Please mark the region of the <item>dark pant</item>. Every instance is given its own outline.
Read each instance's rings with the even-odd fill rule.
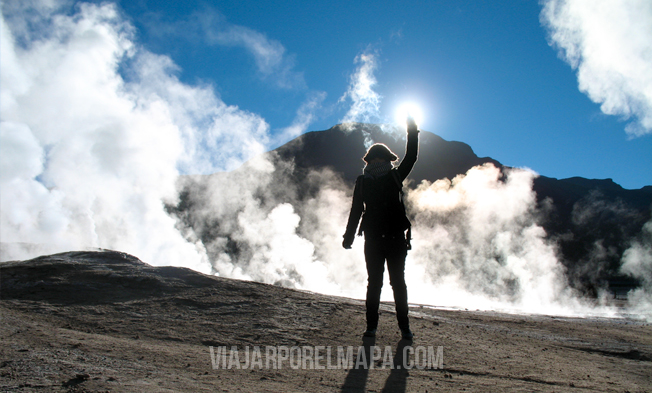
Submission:
[[[368,282],[366,302],[367,329],[374,329],[378,327],[378,313],[383,282],[384,266],[386,260],[395,302],[396,312],[399,328],[404,329],[409,329],[407,291],[404,275],[405,261],[407,254],[407,246],[403,232],[394,235],[376,236],[365,236],[365,256],[368,275]]]

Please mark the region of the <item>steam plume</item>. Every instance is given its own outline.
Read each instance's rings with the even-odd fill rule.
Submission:
[[[133,254],[150,263],[187,266],[196,270],[322,292],[363,297],[366,279],[361,239],[356,240],[353,252],[340,247],[353,190],[336,173],[326,170],[298,174],[293,164],[272,155],[260,156],[274,142],[267,123],[260,116],[223,103],[208,85],[190,86],[179,82],[173,60],[139,48],[133,37],[133,27],[121,19],[114,5],[81,4],[77,13],[67,16],[41,4],[29,17],[45,31],[36,38],[33,29],[21,23],[27,19],[21,6],[3,8],[0,39],[0,116],[0,170],[2,259],[23,259],[44,253],[89,247],[111,248]],[[535,174],[522,170],[507,171],[505,179],[494,166],[475,168],[459,178],[422,184],[408,195],[408,207],[414,218],[414,250],[408,257],[407,273],[411,302],[479,308],[510,308],[515,310],[571,314],[591,311],[569,290],[554,246],[537,223],[538,214],[531,186]],[[366,52],[357,57],[358,66],[345,97],[353,101],[345,119],[367,121],[376,119],[380,97],[374,90],[377,55]],[[625,257],[624,272],[638,275],[648,270],[649,241],[642,237]],[[285,133],[292,136],[306,127],[324,95],[315,95],[297,112],[297,120]],[[216,173],[210,176],[180,176],[180,173]],[[384,299],[391,299],[391,291],[385,291]]]
[[[185,265],[201,271],[209,271],[209,266],[202,243],[188,243],[175,228],[175,222],[163,209],[163,201],[177,199],[175,184],[179,171],[212,171],[231,168],[266,149],[269,127],[261,117],[222,103],[208,86],[193,87],[180,83],[173,73],[176,67],[169,58],[150,53],[134,44],[131,26],[122,20],[114,5],[79,4],[79,13],[71,16],[53,13],[54,8],[35,3],[36,9],[3,6],[1,44],[2,71],[1,76],[2,222],[3,259],[24,258],[42,253],[88,247],[112,248],[131,253],[158,264]],[[30,15],[44,32],[35,40],[32,30],[20,23]],[[125,81],[119,72],[120,64],[134,80]]]
[[[374,73],[377,68],[377,54],[368,49],[355,58],[355,62],[358,66],[355,72],[351,75],[348,90],[340,99],[340,103],[349,98],[352,102],[350,108],[341,121],[344,123],[357,122],[370,123],[380,121],[379,108],[382,97],[374,89],[377,83]]]
[[[648,320],[652,320],[652,220],[645,224],[639,238],[634,240],[630,248],[626,250],[623,256],[623,263],[621,267],[622,272],[640,280],[643,285],[639,288],[628,293],[628,300],[631,311],[637,314],[646,316]]]
[[[414,262],[418,267],[417,276],[423,272],[438,291],[434,295],[440,304],[454,304],[465,298],[470,304],[478,301],[494,303],[494,307],[529,309],[545,307],[550,312],[560,312],[580,306],[566,285],[563,267],[558,260],[555,246],[546,240],[544,230],[537,223],[537,214],[532,182],[536,174],[527,170],[516,169],[506,170],[506,179],[501,182],[501,172],[491,164],[486,164],[452,180],[445,179],[430,183],[425,181],[408,195],[411,210],[415,213],[415,241]]]

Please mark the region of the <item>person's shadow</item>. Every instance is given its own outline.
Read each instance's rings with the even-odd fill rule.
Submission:
[[[393,367],[382,391],[384,393],[392,393],[397,392],[402,393],[406,392],[407,377],[409,376],[409,370],[405,368],[406,364],[404,361],[404,352],[406,347],[411,345],[413,341],[402,339],[398,342],[395,355],[393,361]]]
[[[406,387],[408,371],[405,367],[404,358],[404,351],[405,347],[411,345],[412,341],[403,339],[398,342],[395,355],[393,359],[393,366],[382,392],[393,393],[395,392],[402,393],[406,392]],[[363,340],[363,349],[367,361],[365,367],[354,367],[349,370],[344,383],[341,389],[341,393],[348,392],[366,392],[366,386],[372,354],[372,349],[375,344],[375,338],[365,338]]]
[[[341,392],[366,392],[366,385],[369,369],[369,364],[371,357],[371,353],[372,349],[375,345],[375,337],[363,337],[362,349],[365,353],[366,365],[362,365],[356,368],[354,361],[354,366],[349,370],[344,383],[341,389]]]

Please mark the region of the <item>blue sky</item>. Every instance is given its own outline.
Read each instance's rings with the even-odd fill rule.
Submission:
[[[649,128],[643,135],[635,136],[625,131],[626,126],[637,121],[637,115],[605,114],[596,103],[578,89],[577,73],[551,44],[549,31],[541,22],[542,5],[535,1],[441,1],[367,2],[329,1],[240,2],[226,1],[197,2],[143,1],[120,2],[121,8],[136,29],[136,41],[154,53],[168,55],[178,66],[178,77],[187,84],[209,83],[225,103],[261,115],[274,133],[291,125],[301,105],[317,95],[319,103],[306,130],[324,130],[342,121],[348,108],[346,99],[338,102],[347,90],[356,66],[354,59],[362,53],[374,54],[375,93],[380,97],[378,111],[368,120],[375,121],[392,120],[396,105],[405,100],[417,102],[424,112],[423,128],[447,139],[467,142],[479,156],[490,156],[507,165],[530,168],[543,175],[560,178],[579,176],[590,178],[612,178],[627,189],[652,184],[652,139]],[[213,36],[238,28],[282,52],[279,64],[264,71],[246,44],[235,39],[218,39]]]
[[[393,122],[397,106],[406,101],[417,102],[425,115],[420,127],[448,139],[468,143],[479,156],[489,156],[509,166],[530,168],[543,176],[558,177],[612,178],[627,189],[652,185],[652,4],[646,0],[607,2],[568,0],[350,2],[346,1],[294,1],[272,2],[118,0],[114,2],[55,0],[16,1],[3,2],[3,23],[16,45],[16,54],[10,54],[14,44],[6,42],[3,67],[4,101],[2,120],[28,125],[46,153],[58,140],[34,122],[38,108],[63,106],[41,123],[65,124],[79,130],[100,119],[122,117],[110,107],[96,117],[74,113],[72,99],[64,105],[60,98],[74,82],[80,103],[103,102],[108,95],[128,93],[133,106],[158,96],[172,117],[167,124],[178,129],[184,144],[184,154],[170,153],[182,173],[229,170],[262,151],[277,147],[303,132],[327,129],[343,121]],[[69,64],[89,66],[67,76]],[[101,36],[97,41],[83,40],[83,34]],[[92,86],[99,81],[115,81],[116,85]],[[57,119],[69,111],[70,124]],[[127,114],[119,121],[132,125]],[[52,69],[63,75],[53,79]]]

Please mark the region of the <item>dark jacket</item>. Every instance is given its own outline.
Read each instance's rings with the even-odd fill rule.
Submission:
[[[350,245],[353,241],[361,215],[363,215],[360,231],[368,235],[383,235],[405,231],[411,224],[406,216],[404,206],[401,199],[402,195],[402,182],[408,176],[417,160],[418,154],[418,131],[413,131],[408,133],[405,157],[399,166],[393,169],[387,174],[375,179],[363,175],[358,177],[356,181],[351,209],[343,242]]]

